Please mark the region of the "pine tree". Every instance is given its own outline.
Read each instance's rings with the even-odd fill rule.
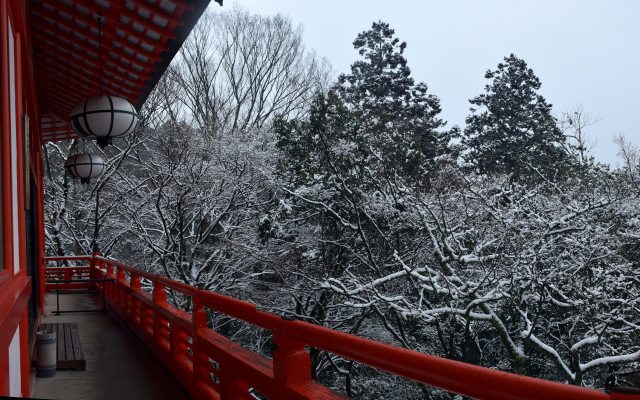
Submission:
[[[512,54],[501,63],[495,71],[488,70],[484,77],[492,81],[484,87],[486,92],[470,100],[472,114],[467,117],[462,143],[466,151],[464,158],[476,171],[483,174],[502,173],[510,174],[516,179],[535,177],[540,173],[550,179],[567,170],[570,160],[565,148],[565,137],[559,128],[556,119],[551,113],[552,107],[538,92],[541,86],[540,81],[525,61]]]
[[[406,44],[394,36],[394,30],[385,22],[374,22],[371,29],[359,34],[353,44],[363,59],[352,64],[351,73],[341,75],[334,90],[360,124],[356,134],[352,139],[365,153],[369,153],[369,160],[361,160],[370,165],[378,165],[388,173],[398,174],[414,180],[424,179],[427,173],[435,168],[439,158],[451,152],[449,143],[457,128],[450,131],[439,131],[446,123],[437,117],[441,111],[439,100],[435,95],[427,94],[427,86],[423,83],[415,83],[404,55]]]
[[[401,185],[410,184],[416,187],[427,186],[430,173],[443,161],[455,159],[454,149],[450,145],[451,139],[458,134],[458,129],[444,130],[445,121],[437,117],[441,111],[438,97],[428,93],[425,83],[415,83],[403,53],[407,45],[394,36],[394,30],[385,22],[375,22],[370,30],[360,33],[353,44],[362,58],[352,65],[350,74],[341,74],[338,82],[326,95],[317,96],[306,119],[287,121],[279,118],[274,125],[279,140],[278,145],[282,155],[281,170],[288,170],[289,181],[296,185],[317,185],[320,176],[330,180],[340,176],[340,185],[346,185],[351,193],[379,191],[382,185],[402,180]],[[336,182],[322,182],[330,186]]]
[[[449,131],[442,129],[445,124],[438,116],[441,111],[438,98],[428,93],[426,84],[414,82],[404,54],[406,44],[394,37],[394,31],[385,22],[375,22],[371,29],[358,35],[353,44],[362,58],[352,65],[351,73],[341,75],[336,85],[327,94],[317,96],[306,118],[291,120],[277,119],[274,125],[280,152],[279,168],[281,179],[286,182],[288,201],[296,212],[309,217],[304,223],[317,223],[319,231],[333,241],[346,239],[350,248],[359,248],[363,236],[372,242],[379,233],[395,226],[394,219],[404,219],[405,199],[413,189],[427,189],[432,171],[446,161],[452,161],[450,144],[452,136],[457,133],[457,127]],[[381,252],[391,254],[396,250],[387,240],[376,244]],[[337,254],[335,249],[329,246],[323,254]],[[358,235],[353,237],[353,227],[357,227]]]
[[[370,273],[372,266],[403,248],[403,244],[383,237],[404,224],[406,202],[414,188],[428,187],[431,172],[443,161],[448,159],[450,138],[457,130],[444,131],[444,123],[438,116],[441,112],[438,97],[427,93],[427,85],[414,82],[404,54],[406,44],[399,41],[387,23],[377,22],[369,30],[358,35],[353,44],[362,58],[352,65],[351,72],[340,76],[337,84],[326,94],[318,95],[305,118],[291,120],[277,119],[274,125],[280,157],[279,164],[280,179],[284,187],[284,200],[289,211],[281,213],[281,203],[276,204],[270,214],[262,219],[260,230],[262,237],[295,241],[293,237],[304,236],[305,229],[310,229],[318,240],[314,270],[337,277],[347,265],[354,274],[361,269]],[[364,249],[373,249],[365,259],[355,255]]]
[[[320,183],[324,185],[331,185],[326,179],[333,179],[339,174],[347,185],[363,184],[366,178],[365,173],[357,166],[355,161],[363,157],[358,148],[351,143],[357,125],[344,104],[333,91],[327,95],[318,94],[309,108],[308,117],[302,120],[295,119],[288,121],[282,118],[277,118],[274,124],[274,130],[278,137],[277,147],[280,151],[282,156],[279,162],[279,170],[287,175],[290,183],[295,186],[311,185]]]
[[[403,53],[407,45],[399,41],[387,23],[376,22],[369,31],[359,34],[353,44],[362,58],[353,64],[350,73],[341,75],[337,84],[326,94],[317,97],[305,118],[291,120],[277,119],[274,126],[278,140],[280,181],[283,187],[282,196],[260,223],[260,236],[266,240],[285,241],[292,247],[289,258],[301,253],[296,265],[296,275],[306,276],[317,282],[349,276],[362,276],[366,281],[382,277],[394,264],[394,254],[409,252],[407,238],[412,238],[413,227],[411,205],[417,190],[431,188],[434,169],[451,160],[449,142],[457,130],[444,131],[444,121],[437,117],[441,112],[438,97],[427,93],[427,85],[414,82]],[[394,333],[404,328],[394,325],[406,322],[393,309],[383,316],[385,327]],[[323,308],[327,309],[335,293],[325,287],[309,295]],[[353,309],[353,316],[342,316],[341,329],[354,322],[353,330],[359,329],[361,310]]]

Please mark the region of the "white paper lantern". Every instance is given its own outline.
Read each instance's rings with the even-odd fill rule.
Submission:
[[[90,179],[97,177],[104,171],[105,166],[105,162],[100,156],[88,154],[75,154],[68,157],[64,165],[69,174],[75,178],[79,178],[82,183],[90,183]]]
[[[91,97],[76,105],[73,109],[70,115],[71,124],[75,132],[79,135],[86,138],[96,139],[98,144],[102,147],[111,144],[112,138],[124,136],[134,131],[139,118],[139,116],[133,105],[125,99],[119,97],[102,95],[102,96]]]

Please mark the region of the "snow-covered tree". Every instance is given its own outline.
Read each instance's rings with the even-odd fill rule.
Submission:
[[[602,182],[599,187],[561,189],[550,182],[534,186],[520,186],[504,178],[496,179],[459,176],[458,181],[465,182],[454,189],[437,193],[414,193],[407,198],[409,221],[413,221],[413,245],[395,252],[392,259],[386,260],[387,272],[377,278],[350,269],[340,278],[328,278],[323,286],[345,296],[345,302],[356,308],[371,307],[395,312],[404,320],[403,327],[416,326],[408,340],[415,346],[426,351],[447,350],[448,356],[485,365],[574,383],[602,386],[609,366],[640,361],[638,341],[640,316],[635,306],[639,287],[637,266],[623,255],[625,241],[636,229],[638,199],[622,198],[612,189],[612,182]],[[448,325],[461,327],[452,331],[449,340],[443,335],[442,320],[446,316]],[[443,344],[441,350],[421,340],[437,337]],[[452,182],[452,175],[447,173],[446,182]]]
[[[630,188],[635,192],[637,196],[640,196],[640,148],[629,141],[621,135],[619,135],[615,138],[615,142],[618,146],[618,155],[622,161],[622,177]]]
[[[104,149],[99,148],[92,142],[83,142],[79,138],[70,143],[48,143],[43,146],[45,177],[45,231],[47,251],[50,255],[90,254],[95,250],[99,250],[106,255],[110,255],[114,249],[121,249],[129,245],[134,238],[126,234],[132,225],[119,213],[131,192],[129,185],[123,184],[127,179],[127,173],[123,167],[131,163],[135,152],[145,141],[144,131],[148,121],[143,118],[134,134]],[[67,174],[63,166],[68,155],[73,153],[75,149],[100,154],[106,161],[106,168],[102,175],[92,180],[90,185],[82,184]]]
[[[536,168],[551,177],[558,173],[566,172],[570,159],[564,147],[566,139],[551,112],[552,107],[538,92],[541,86],[540,81],[525,61],[511,54],[493,71],[486,71],[485,78],[491,80],[485,87],[485,93],[470,99],[472,113],[467,118],[462,143],[465,149],[465,159],[475,171],[482,174],[501,173],[512,174],[515,179],[535,176],[531,167]]]
[[[590,151],[595,147],[596,143],[594,139],[590,138],[586,131],[590,127],[594,125],[602,119],[593,116],[583,110],[582,106],[577,106],[572,110],[563,114],[559,124],[562,131],[567,138],[566,145],[568,152],[575,160],[576,166],[587,168],[595,164],[595,159]]]

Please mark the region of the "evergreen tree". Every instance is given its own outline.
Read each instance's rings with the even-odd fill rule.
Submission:
[[[484,77],[492,81],[484,87],[486,92],[470,100],[472,114],[466,118],[467,127],[464,132],[462,143],[466,151],[465,159],[477,172],[485,174],[500,173],[512,174],[514,179],[537,176],[536,170],[549,178],[568,170],[570,159],[565,149],[565,137],[559,128],[556,119],[551,114],[552,106],[537,92],[542,85],[531,68],[528,68],[526,62],[512,54],[501,63],[495,71],[488,70]]]
[[[394,36],[394,30],[385,22],[374,22],[370,30],[360,33],[353,43],[355,48],[363,59],[355,62],[351,67],[351,73],[341,75],[337,84],[333,89],[359,123],[358,129],[351,139],[368,157],[362,160],[366,164],[379,166],[385,175],[396,174],[415,180],[425,179],[425,174],[434,169],[439,158],[451,152],[449,145],[451,139],[457,132],[457,127],[450,131],[438,132],[446,123],[437,117],[441,110],[439,100],[435,95],[427,94],[427,86],[423,83],[415,83],[404,55],[406,44]]]
[[[364,169],[365,165],[357,162],[366,156],[352,141],[356,134],[358,124],[334,91],[327,95],[318,94],[310,107],[308,117],[303,120],[292,120],[288,121],[281,118],[275,119],[274,128],[278,136],[277,146],[282,156],[279,162],[279,169],[288,177],[289,183],[294,187],[320,184],[326,187],[335,184],[334,179],[339,175],[344,185],[366,187],[371,178]]]
[[[264,240],[285,242],[293,248],[287,253],[292,257],[297,254],[295,273],[308,276],[316,282],[356,275],[376,279],[394,264],[394,254],[411,251],[402,236],[410,237],[413,229],[409,204],[415,189],[426,187],[433,176],[432,172],[448,159],[450,139],[458,130],[444,131],[445,122],[437,117],[441,111],[438,98],[427,93],[427,85],[413,81],[404,54],[406,44],[399,41],[387,23],[376,22],[370,30],[359,34],[354,43],[362,59],[354,63],[349,74],[341,75],[337,84],[326,94],[318,95],[305,118],[292,120],[278,119],[274,125],[280,157],[279,169],[284,195],[260,221],[259,233]],[[350,316],[341,316],[341,329],[360,330],[362,314],[355,308]],[[331,291],[325,287],[306,294],[314,300],[305,304],[319,304],[328,309]],[[390,309],[382,318],[389,321],[384,327],[392,331],[403,330],[395,325],[403,323],[403,318]],[[315,322],[323,320],[314,315]]]
[[[351,66],[351,74],[342,74],[337,83],[327,94],[317,96],[306,119],[287,120],[280,119],[275,122],[274,128],[278,136],[278,146],[282,156],[280,166],[293,188],[308,187],[323,188],[321,192],[324,200],[332,198],[331,204],[359,205],[361,198],[376,192],[386,192],[399,203],[395,204],[402,209],[400,195],[403,186],[422,187],[428,185],[429,175],[441,162],[454,159],[454,148],[450,146],[451,139],[459,133],[457,127],[447,131],[442,129],[446,123],[437,116],[441,111],[438,97],[428,93],[425,83],[415,83],[403,53],[407,45],[394,36],[394,30],[385,22],[374,22],[371,29],[359,34],[353,44],[362,58]]]

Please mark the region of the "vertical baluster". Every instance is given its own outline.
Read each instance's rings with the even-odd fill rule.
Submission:
[[[117,283],[116,281],[117,299],[118,305],[122,312],[127,313],[126,307],[125,292],[124,293],[126,283],[126,279],[125,272],[122,266],[118,265],[116,275]]]
[[[133,322],[136,323],[144,329],[144,314],[142,309],[143,307],[142,303],[136,295],[141,289],[141,281],[140,276],[132,272],[130,279],[130,289],[129,293],[130,297],[130,305],[129,314]]]
[[[108,297],[112,303],[113,302],[115,298],[115,282],[111,281],[110,282],[106,282],[107,295],[107,299]],[[106,278],[115,278],[113,265],[109,262],[108,261],[104,261],[102,262],[106,264]]]
[[[152,299],[154,304],[154,308],[152,316],[153,320],[153,338],[157,345],[160,345],[161,335],[162,330],[166,327],[160,325],[166,323],[165,319],[160,316],[158,311],[159,307],[165,305],[167,301],[166,289],[164,285],[158,282],[153,282],[153,286]]]
[[[94,256],[91,257],[89,261],[89,279],[96,279],[96,275],[94,270],[95,266],[95,253],[94,251]],[[95,290],[96,285],[97,287],[96,283],[91,283]]]
[[[98,279],[99,275],[97,270],[97,266],[98,262],[96,259],[96,257],[100,256],[100,252],[97,250],[95,250],[92,255],[90,259],[89,268],[89,278],[92,279]],[[100,287],[101,286],[97,282],[93,282],[91,286],[95,289],[99,289]]]
[[[192,343],[191,345],[193,353],[193,379],[196,386],[206,385],[208,378],[206,363],[208,363],[208,358],[205,353],[199,349],[199,329],[207,327],[207,318],[205,310],[202,304],[198,298],[193,297],[192,324]]]
[[[134,290],[138,290],[141,289],[141,279],[139,275],[135,273],[131,273],[130,284],[130,288]]]
[[[292,339],[284,333],[273,332],[273,341],[276,347],[273,356],[274,379],[288,385],[294,383],[299,384],[303,384],[311,380],[311,365],[309,352],[305,350],[303,342]]]
[[[115,278],[114,271],[114,266],[110,263],[107,262],[106,272],[108,277],[110,277]]]
[[[153,289],[152,298],[154,303],[159,304],[166,304],[167,300],[167,298],[166,287],[161,283],[157,282],[153,282]]]
[[[228,365],[220,365],[220,398],[223,400],[248,399],[249,397],[248,391],[250,386],[239,377],[244,373],[240,370],[230,369]]]
[[[173,360],[180,364],[184,364],[186,360],[187,356],[186,351],[186,341],[187,335],[180,325],[176,324],[171,324],[170,336],[171,344],[170,352]]]

